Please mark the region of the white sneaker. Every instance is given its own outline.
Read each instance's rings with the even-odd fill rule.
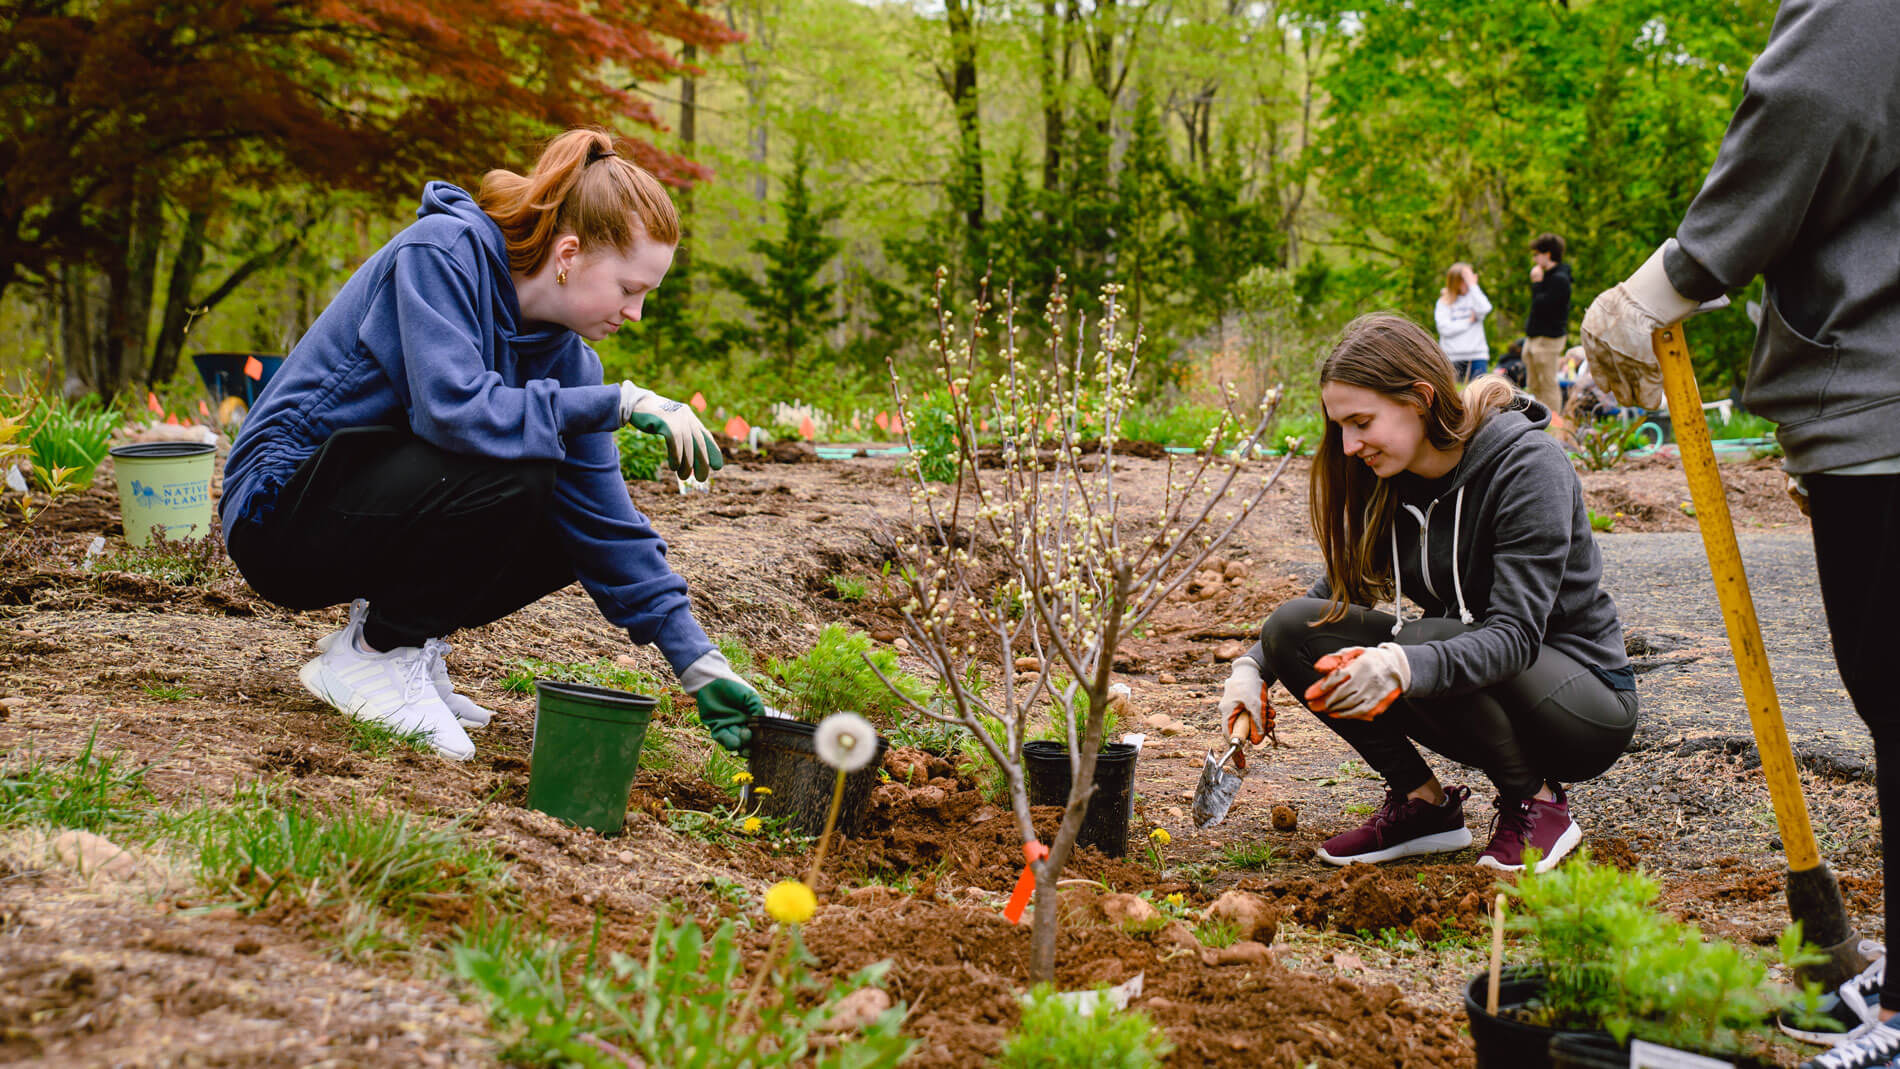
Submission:
[[[1812,1060],[1802,1063],[1801,1069],[1880,1069],[1889,1065],[1896,1057],[1900,1057],[1900,1028],[1893,1023],[1875,1020],[1856,1028],[1845,1040]]]
[[[458,721],[469,727],[482,727],[488,725],[494,713],[455,691],[446,671],[445,657],[452,649],[446,641],[439,639],[428,639],[423,649],[431,652],[434,659],[430,669],[431,679],[440,697]],[[352,643],[360,636],[369,604],[366,599],[358,598],[351,603],[348,620],[343,628],[317,639],[314,647],[320,652],[327,652],[338,642]]]
[[[421,647],[402,647],[382,653],[362,653],[353,641],[336,642],[301,668],[299,678],[311,693],[354,719],[382,724],[402,733],[420,733],[435,751],[456,761],[471,758],[475,748],[449,708],[442,702],[430,676],[430,657]]]
[[[425,641],[423,649],[430,659],[430,677],[439,696],[458,721],[469,727],[485,727],[490,721],[495,713],[455,691],[446,671],[446,657],[452,650],[450,644],[440,638],[431,638]]]
[[[357,598],[351,604],[347,621],[344,628],[316,639],[315,646],[319,653],[327,653],[338,640],[349,640],[360,634],[367,613],[368,603],[367,599]]]
[[[1780,1030],[1794,1038],[1818,1045],[1835,1047],[1858,1038],[1872,1025],[1878,1022],[1879,996],[1884,978],[1885,948],[1877,941],[1862,939],[1858,948],[1861,956],[1872,962],[1861,973],[1845,982],[1833,993],[1824,997],[1820,1010],[1832,1022],[1818,1022],[1805,1027],[1797,1026],[1784,1019],[1777,1020]]]

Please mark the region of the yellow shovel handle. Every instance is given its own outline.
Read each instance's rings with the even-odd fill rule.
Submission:
[[[1679,449],[1734,656],[1742,690],[1790,872],[1817,868],[1820,860],[1743,565],[1681,323],[1655,331],[1652,337]]]

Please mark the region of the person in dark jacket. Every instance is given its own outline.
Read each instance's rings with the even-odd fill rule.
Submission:
[[[1569,266],[1564,261],[1565,241],[1554,233],[1543,233],[1531,243],[1532,265],[1530,271],[1531,299],[1524,330],[1526,340],[1524,355],[1528,390],[1553,413],[1561,411],[1562,393],[1559,381],[1559,369],[1567,338],[1572,279]]]
[[[1600,776],[1624,752],[1637,724],[1637,698],[1614,603],[1599,584],[1602,566],[1577,476],[1562,448],[1545,432],[1550,412],[1496,375],[1481,376],[1460,395],[1450,363],[1426,331],[1402,317],[1376,314],[1350,324],[1320,370],[1327,434],[1312,467],[1310,508],[1327,573],[1307,594],[1275,609],[1252,652],[1237,660],[1220,702],[1231,733],[1241,712],[1248,713],[1258,743],[1267,686],[1276,679],[1352,746],[1385,781],[1385,802],[1364,825],[1326,840],[1318,857],[1338,866],[1461,849],[1473,841],[1461,808],[1469,789],[1442,786],[1414,743],[1484,771],[1497,791],[1497,818],[1478,864],[1516,872],[1535,848],[1540,872],[1553,866],[1582,839],[1563,785]],[[1408,596],[1425,611],[1417,620],[1399,616]],[[1373,607],[1389,599],[1394,614]]]
[[[641,315],[644,299],[663,282],[679,238],[678,217],[665,189],[600,131],[573,130],[550,142],[528,175],[491,170],[475,197],[445,182],[427,184],[417,218],[356,270],[259,396],[227,459],[220,509],[229,555],[260,597],[302,611],[354,601],[348,622],[298,674],[311,693],[349,716],[421,735],[442,755],[464,760],[474,752],[464,727],[486,723],[489,713],[453,689],[446,672],[447,634],[491,622],[579,579],[605,617],[638,643],[658,645],[717,741],[735,750],[749,741],[748,717],[764,712],[759,696],[736,675],[693,617],[685,583],[666,563],[664,543],[632,502],[620,471],[614,431],[625,424],[665,437],[673,469],[702,478],[722,461],[711,438],[687,407],[627,382],[608,384],[590,346]]]
[[[1873,741],[1885,872],[1887,932],[1900,922],[1900,708],[1890,669],[1900,642],[1900,569],[1893,554],[1900,538],[1900,197],[1900,7],[1887,0],[1783,0],[1764,50],[1748,71],[1742,97],[1710,172],[1677,229],[1628,279],[1597,297],[1583,319],[1583,341],[1596,377],[1624,403],[1656,408],[1664,392],[1650,334],[1761,274],[1767,287],[1743,397],[1749,410],[1775,422],[1796,502],[1810,514],[1821,595],[1842,680]],[[1884,972],[1884,955],[1841,990],[1842,1001],[1865,1010],[1851,1037],[1809,1064],[1824,1069],[1864,1069],[1900,1058],[1900,975]]]

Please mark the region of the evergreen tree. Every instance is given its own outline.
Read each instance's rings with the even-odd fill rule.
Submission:
[[[781,237],[756,239],[748,248],[763,261],[763,278],[756,278],[746,270],[724,265],[713,268],[718,276],[746,305],[755,322],[748,332],[757,348],[785,361],[788,370],[804,356],[816,356],[823,332],[837,325],[841,319],[836,310],[836,285],[820,281],[824,271],[842,248],[842,241],[827,234],[828,227],[838,219],[842,205],[814,205],[808,174],[809,154],[802,144],[796,148],[781,207],[784,226]]]

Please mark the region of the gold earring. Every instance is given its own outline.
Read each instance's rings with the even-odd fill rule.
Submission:
[[[564,268],[557,272],[556,280],[558,285],[565,286],[567,279],[567,270]]]

